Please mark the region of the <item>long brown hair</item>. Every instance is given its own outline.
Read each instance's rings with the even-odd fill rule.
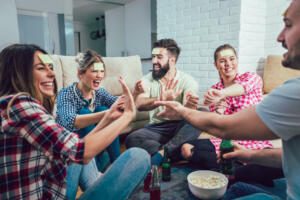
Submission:
[[[47,97],[43,96],[38,89],[34,86],[33,71],[34,55],[37,50],[47,55],[47,52],[36,45],[30,44],[13,44],[3,49],[0,54],[0,96],[10,95],[14,95],[20,93],[26,93],[30,96],[40,101],[49,113],[52,113],[54,106],[55,100],[57,93],[57,84],[55,79],[54,81],[54,97]]]

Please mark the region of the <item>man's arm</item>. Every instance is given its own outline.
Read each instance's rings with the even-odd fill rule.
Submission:
[[[226,159],[233,158],[241,162],[249,164],[257,164],[265,166],[272,167],[282,168],[282,150],[281,148],[278,148],[274,149],[266,149],[256,150],[240,149],[236,150],[233,152],[225,154],[222,156]]]
[[[169,119],[181,117],[183,118],[197,128],[205,131],[215,136],[227,139],[254,140],[265,140],[274,139],[278,138],[262,121],[256,113],[255,106],[247,108],[236,113],[231,115],[219,115],[215,113],[208,113],[190,109],[183,106],[176,102],[166,101],[160,101],[155,103],[155,105],[164,106],[168,106],[165,110],[157,115],[161,117],[171,118]]]

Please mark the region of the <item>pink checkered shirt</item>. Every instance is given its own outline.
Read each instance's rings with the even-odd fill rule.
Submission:
[[[8,103],[12,96],[5,97],[0,100],[0,193],[0,199],[66,199],[66,165],[74,162],[79,163],[83,163],[84,140],[79,138],[77,134],[71,133],[56,123],[54,118],[47,112],[40,102],[25,95],[20,95],[15,100],[9,110],[10,118],[8,120],[7,111]]]
[[[229,115],[251,106],[259,103],[262,99],[262,80],[259,75],[253,72],[247,72],[243,74],[237,74],[234,83],[237,83],[243,86],[245,91],[244,95],[233,97],[227,97],[226,99],[227,107],[225,111],[224,110],[224,115]],[[270,141],[262,141],[244,140],[242,141],[236,140],[233,141],[249,149],[257,149],[272,148],[273,146]],[[216,153],[219,153],[220,149],[220,144],[222,140],[218,138],[211,138],[210,140],[214,145],[216,149]],[[222,80],[216,84],[211,87],[219,90],[224,89],[224,87]],[[210,112],[215,112],[215,107],[213,104],[210,108]]]
[[[259,75],[253,72],[247,72],[243,74],[241,74],[241,75],[237,73],[234,83],[240,84],[244,87],[245,93],[244,95],[232,97],[227,97],[226,100],[227,105],[228,105],[225,111],[224,110],[224,115],[229,115],[256,104],[260,102],[262,99],[262,80]],[[214,89],[216,89],[220,90],[224,89],[224,86],[221,79],[221,81],[211,87]],[[210,109],[211,112],[215,112],[215,106],[211,104]]]

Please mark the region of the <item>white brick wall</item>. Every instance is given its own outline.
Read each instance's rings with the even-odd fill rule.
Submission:
[[[158,38],[172,38],[176,40],[182,51],[177,64],[177,68],[190,74],[193,75],[199,84],[199,94],[201,98],[210,86],[218,81],[218,74],[213,64],[213,54],[216,47],[225,43],[230,43],[236,48],[238,48],[238,44],[240,21],[239,13],[240,13],[240,0],[227,0],[225,1],[215,0],[157,0],[157,18]]]
[[[213,64],[213,54],[215,49],[220,45],[227,43],[231,44],[236,50],[239,56],[239,72],[254,71],[262,75],[263,70],[265,63],[265,59],[268,54],[281,54],[283,51],[280,44],[276,42],[276,38],[283,25],[281,15],[291,0],[157,0],[157,25],[158,39],[167,38],[172,38],[176,40],[182,50],[180,57],[177,64],[177,68],[190,74],[196,79],[199,84],[199,93],[200,97],[214,84],[219,80],[218,75]]]

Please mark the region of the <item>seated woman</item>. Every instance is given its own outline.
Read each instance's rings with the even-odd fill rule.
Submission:
[[[0,52],[0,117],[1,121],[0,138],[1,153],[0,158],[1,162],[0,179],[1,186],[0,199],[67,199],[66,192],[66,166],[74,163],[87,164],[117,138],[121,132],[135,116],[136,111],[132,95],[122,78],[119,79],[123,89],[124,96],[116,101],[105,114],[102,119],[90,133],[82,138],[59,125],[51,114],[53,110],[55,97],[57,93],[57,87],[51,59],[44,50],[34,45],[16,44],[7,47]],[[80,199],[126,199],[146,175],[150,167],[150,158],[146,151],[138,148],[133,148],[123,153],[99,179],[81,195]]]
[[[87,135],[103,117],[107,111],[104,111],[110,108],[117,99],[117,97],[113,96],[104,89],[100,88],[100,84],[105,75],[105,71],[106,67],[100,55],[91,50],[87,50],[85,53],[79,53],[76,57],[76,61],[78,64],[78,74],[79,82],[74,82],[71,86],[61,89],[58,94],[57,101],[57,105],[56,120],[58,123],[72,132],[77,132],[81,138]],[[95,161],[91,161],[88,165],[78,165],[76,164],[68,166],[67,171],[67,196],[71,199],[75,198],[78,186],[79,185],[84,192],[98,177],[98,170],[103,173],[107,164],[107,160],[102,152],[95,157]],[[117,137],[106,149],[109,155],[111,164],[120,154],[120,147],[119,138]]]
[[[238,74],[238,60],[235,49],[231,46],[227,44],[220,46],[216,49],[214,54],[215,66],[217,69],[221,80],[216,84],[212,86],[210,90],[204,95],[204,104],[209,106],[211,112],[216,112],[220,114],[229,115],[231,114],[258,103],[262,100],[262,80],[255,72],[247,72],[243,74]],[[181,149],[183,157],[193,163],[197,164],[197,167],[208,169],[217,169],[220,167],[218,166],[216,156],[219,151],[220,144],[222,140],[218,138],[212,138],[208,139],[202,139],[186,142],[188,143],[183,144]],[[273,148],[271,141],[256,141],[245,140],[241,141],[233,141],[249,149],[254,149]]]

